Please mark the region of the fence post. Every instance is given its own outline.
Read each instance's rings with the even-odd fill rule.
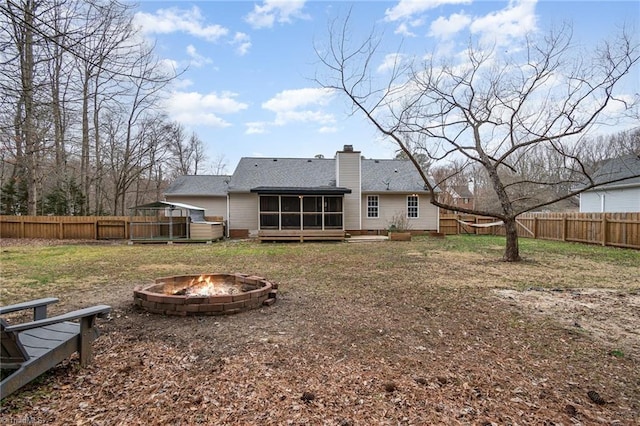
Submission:
[[[536,215],[533,219],[533,238],[536,239],[537,239],[538,231],[538,219]]]
[[[566,214],[563,215],[562,224],[562,241],[566,241],[567,237],[567,223],[568,223]]]
[[[25,238],[25,221],[24,217],[21,217],[20,220],[19,230],[19,234],[20,238]]]
[[[58,239],[62,240],[63,239],[64,239],[64,228],[63,220],[60,220],[59,224],[59,228]]]
[[[602,216],[601,228],[602,236],[602,246],[606,246],[607,244],[607,222],[606,213],[603,213]]]

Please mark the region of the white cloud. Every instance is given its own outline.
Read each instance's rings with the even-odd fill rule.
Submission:
[[[399,53],[392,53],[386,55],[382,63],[378,67],[376,72],[383,73],[389,71],[391,71],[395,68],[399,67],[402,63],[406,57],[406,55]]]
[[[535,13],[536,4],[537,0],[519,0],[510,2],[506,8],[486,15],[476,19],[470,24],[470,29],[472,33],[481,35],[481,43],[503,45],[508,44],[512,38],[516,38],[521,37],[537,29],[537,17]]]
[[[273,124],[279,126],[283,126],[295,122],[312,122],[324,124],[336,122],[333,114],[318,110],[316,111],[306,110],[304,111],[282,111],[276,113],[276,118]]]
[[[175,73],[179,70],[180,66],[178,62],[174,60],[170,59],[161,59],[158,63],[159,67],[163,68],[165,71],[171,74]]]
[[[194,82],[191,80],[187,78],[184,79],[178,78],[172,81],[172,87],[174,90],[179,89],[185,89],[189,87],[193,86]]]
[[[471,17],[463,13],[458,14],[453,14],[448,17],[450,18],[440,17],[431,23],[429,35],[443,39],[447,39],[467,27],[472,21]]]
[[[196,92],[179,92],[177,91],[170,94],[169,98],[165,102],[165,106],[168,114],[172,119],[185,124],[200,125],[205,125],[213,127],[228,127],[232,125],[217,115],[219,114],[230,114],[237,113],[247,108],[247,104],[236,101],[237,94],[229,92],[203,94]]]
[[[264,28],[271,28],[276,22],[281,23],[291,23],[293,19],[309,19],[309,16],[302,12],[306,0],[265,0],[262,5],[255,5],[253,10],[245,17],[245,21],[253,27],[257,29]]]
[[[322,106],[327,105],[334,94],[333,89],[319,88],[304,88],[302,89],[284,90],[271,99],[262,104],[262,108],[278,113],[282,113],[298,109],[296,108],[317,105]]]
[[[187,54],[191,59],[190,64],[196,67],[201,67],[205,64],[210,64],[214,62],[211,59],[206,57],[199,54],[194,46],[190,44],[186,49]]]
[[[167,34],[177,32],[182,32],[209,41],[214,42],[227,35],[229,31],[227,28],[216,24],[210,25],[205,25],[205,20],[198,7],[195,6],[190,9],[180,9],[175,7],[167,9],[158,9],[155,14],[140,12],[136,13],[134,17],[134,23],[141,28],[142,32],[146,34]]]
[[[305,88],[301,89],[284,90],[262,104],[262,108],[275,113],[275,118],[271,121],[249,122],[244,124],[247,127],[246,134],[257,134],[268,133],[269,127],[280,126],[296,123],[314,123],[320,125],[326,132],[330,125],[336,121],[335,116],[323,108],[327,106],[334,95],[334,91],[330,89],[320,88]]]
[[[244,124],[247,128],[247,129],[244,134],[263,134],[268,133],[267,129],[268,123],[266,122],[249,122]]]
[[[339,130],[338,129],[337,127],[329,126],[324,126],[318,129],[318,131],[319,133],[324,134],[335,133]]]
[[[425,23],[423,18],[418,18],[416,19],[408,20],[399,24],[394,33],[401,35],[405,37],[416,37],[416,34],[409,29],[412,28],[416,28],[421,26]]]
[[[471,3],[471,0],[400,0],[397,5],[385,11],[385,21],[392,22],[410,19],[415,15],[423,13],[428,10],[444,5],[451,4],[467,4]]]
[[[417,35],[416,34],[410,31],[408,27],[407,23],[402,23],[394,30],[394,34],[397,34],[406,37],[414,37]]]
[[[241,57],[248,53],[248,51],[252,44],[250,40],[250,36],[244,33],[240,32],[236,32],[235,36],[231,42],[232,45],[236,46],[236,51]]]

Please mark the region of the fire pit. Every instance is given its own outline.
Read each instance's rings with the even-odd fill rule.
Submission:
[[[149,312],[170,315],[222,315],[238,313],[265,305],[271,305],[276,301],[277,285],[261,277],[251,276],[244,274],[207,274],[205,275],[190,275],[166,277],[156,279],[154,284],[138,287],[134,291],[134,304]]]

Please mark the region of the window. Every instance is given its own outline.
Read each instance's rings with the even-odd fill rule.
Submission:
[[[342,213],[342,197],[334,197],[326,196],[324,197],[325,203],[325,212],[338,212]]]
[[[407,217],[410,218],[417,218],[419,217],[418,210],[418,196],[416,195],[411,195],[407,197]]]
[[[379,199],[377,195],[371,195],[367,196],[367,217],[370,218],[378,218],[379,216]]]
[[[279,212],[279,196],[260,196],[260,210],[263,212]]]
[[[260,196],[260,229],[278,229],[280,225],[279,221],[280,201],[278,196]]]
[[[301,223],[301,217],[300,213],[301,209],[301,197],[297,196],[281,196],[281,223],[282,229],[300,229]]]
[[[283,196],[277,195],[273,196],[261,195],[259,202],[260,229],[343,229],[343,198],[339,196]]]
[[[322,214],[323,204],[321,196],[304,196],[302,200],[303,200],[303,229],[322,229]]]

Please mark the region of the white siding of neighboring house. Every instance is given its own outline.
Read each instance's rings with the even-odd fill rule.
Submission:
[[[258,230],[258,195],[254,193],[229,193],[229,218],[228,225],[229,229],[248,229],[250,235],[257,234]]]
[[[361,200],[361,160],[359,151],[338,151],[336,155],[336,185],[339,187],[345,187],[351,189],[351,193],[345,194],[343,207],[344,211],[344,228],[347,230],[361,230],[361,213],[362,209]]]
[[[209,197],[197,196],[181,196],[169,195],[167,194],[165,198],[169,202],[184,203],[203,208],[205,209],[205,216],[219,216],[226,220],[227,212],[227,196],[213,196]]]
[[[606,190],[600,190],[584,192],[580,194],[580,212],[640,212],[640,187],[629,187],[627,188],[614,188]]]
[[[362,205],[367,207],[367,195],[378,195],[379,203],[379,218],[367,218],[367,211],[366,207],[363,208],[362,219],[362,230],[387,230],[392,223],[393,217],[400,213],[405,218],[407,214],[407,196],[411,194],[366,194],[362,196]],[[410,230],[439,230],[439,209],[430,203],[430,196],[426,194],[418,194],[418,218],[408,218]]]

